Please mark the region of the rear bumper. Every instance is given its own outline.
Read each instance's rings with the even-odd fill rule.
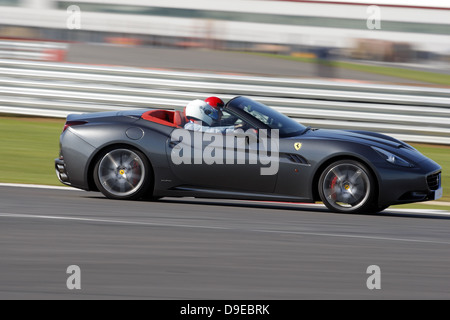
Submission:
[[[76,134],[72,128],[68,128],[61,136],[60,141],[60,155],[55,161],[56,174],[61,183],[76,188],[84,190],[89,190],[88,173],[90,158],[95,152],[95,148],[90,145]]]
[[[65,184],[66,185],[71,186],[70,180],[67,172],[65,163],[63,159],[58,158],[56,159],[55,160],[55,169],[57,177],[61,183]]]

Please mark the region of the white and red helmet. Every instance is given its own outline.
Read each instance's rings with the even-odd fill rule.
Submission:
[[[186,107],[186,116],[189,120],[191,119],[203,121],[205,123],[209,126],[214,122],[212,121],[217,121],[219,117],[218,110],[212,107],[212,106],[201,100],[194,100],[189,103]]]

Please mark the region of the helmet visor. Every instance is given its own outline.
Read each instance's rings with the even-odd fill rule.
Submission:
[[[208,116],[215,121],[217,121],[219,118],[219,111],[213,108],[208,105],[208,106],[203,109],[204,113]]]

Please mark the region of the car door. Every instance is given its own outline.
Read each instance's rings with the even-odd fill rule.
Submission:
[[[171,169],[176,177],[186,185],[228,191],[247,192],[270,193],[274,190],[277,179],[278,158],[267,151],[269,144],[255,135],[251,136],[242,130],[227,134],[190,131],[183,129],[176,129],[167,142],[167,153]]]

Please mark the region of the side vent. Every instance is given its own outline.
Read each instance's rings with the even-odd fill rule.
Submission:
[[[291,162],[298,164],[309,165],[309,163],[305,158],[300,155],[296,154],[285,154],[287,159]]]

